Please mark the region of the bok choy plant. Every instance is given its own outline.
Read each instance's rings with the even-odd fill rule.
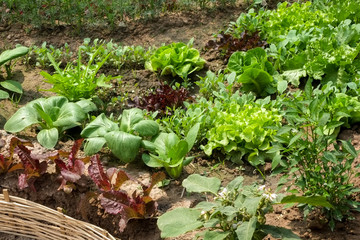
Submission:
[[[18,110],[4,125],[5,130],[12,133],[19,132],[31,125],[38,124],[40,131],[37,135],[38,142],[43,146],[50,149],[54,147],[58,141],[59,138],[65,130],[81,125],[81,122],[85,120],[88,112],[96,110],[96,106],[89,100],[82,100],[75,103],[68,101],[64,96],[54,96],[49,98],[40,98],[30,102],[26,105]]]
[[[164,167],[169,175],[171,177],[175,179],[179,177],[181,173],[184,166],[190,163],[193,157],[186,157],[187,153],[191,150],[196,140],[200,126],[199,122],[190,129],[185,139],[180,139],[176,134],[172,133],[160,133],[152,142],[146,141],[145,144],[146,148],[150,150],[151,154],[143,154],[142,158],[145,164],[151,167]]]
[[[159,126],[155,121],[144,119],[143,111],[137,108],[124,110],[117,123],[109,119],[103,114],[99,115],[96,119],[87,125],[80,134],[86,139],[84,150],[87,155],[91,155],[101,150],[102,147],[106,144],[117,158],[124,162],[130,162],[135,159],[143,142],[143,138],[150,137],[157,135],[159,131]]]

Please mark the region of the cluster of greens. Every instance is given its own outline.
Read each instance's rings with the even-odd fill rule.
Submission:
[[[302,77],[310,77],[325,83],[330,81],[340,86],[343,82],[350,82],[359,77],[360,65],[358,57],[360,50],[359,40],[360,38],[360,26],[358,23],[358,14],[355,10],[359,8],[352,0],[327,2],[318,0],[313,3],[310,1],[303,3],[295,3],[290,5],[286,2],[280,4],[276,10],[262,10],[258,12],[251,11],[247,14],[242,14],[236,22],[232,23],[228,31],[236,36],[241,34],[244,31],[259,31],[263,39],[267,41],[270,45],[268,52],[275,61],[275,67],[283,76],[288,81],[298,87],[299,81]]]
[[[193,42],[193,38],[188,44],[182,43],[174,43],[158,48],[150,58],[145,64],[145,68],[154,72],[161,71],[161,75],[167,75],[178,76],[186,80],[188,77],[188,75],[194,72],[203,68],[205,63],[205,60],[201,58],[198,49],[192,48]]]
[[[241,83],[242,89],[245,92],[253,92],[257,95],[263,97],[276,92],[276,89],[274,85],[274,80],[272,76],[275,74],[275,70],[272,64],[268,60],[267,54],[264,49],[260,48],[255,48],[245,52],[234,52],[229,59],[228,66],[228,70],[236,73],[237,77],[237,81]]]
[[[275,109],[269,110],[258,104],[247,104],[241,105],[233,101],[224,111],[218,111],[214,120],[214,126],[207,132],[206,137],[208,141],[206,145],[203,147],[204,151],[207,155],[211,155],[213,150],[219,148],[228,156],[232,156],[232,161],[240,163],[243,156],[248,153],[247,160],[254,165],[264,164],[264,160],[269,157],[264,153],[271,148],[271,142],[276,132],[273,127],[279,126],[282,118]]]

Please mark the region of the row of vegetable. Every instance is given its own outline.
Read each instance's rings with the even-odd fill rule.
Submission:
[[[289,203],[294,202],[302,203],[305,216],[316,208],[320,208],[332,231],[336,222],[351,219],[351,211],[359,209],[360,204],[353,199],[353,194],[359,190],[351,181],[358,175],[358,166],[354,166],[358,153],[349,141],[339,140],[337,136],[341,129],[348,127],[360,120],[360,104],[358,94],[360,87],[360,14],[359,7],[355,0],[314,0],[303,3],[281,3],[276,10],[254,10],[244,13],[214,40],[205,47],[219,52],[228,67],[216,73],[209,71],[194,84],[200,88],[198,96],[190,98],[187,89],[176,83],[171,86],[164,84],[157,90],[134,100],[138,108],[124,109],[121,115],[109,115],[102,106],[106,104],[96,95],[99,89],[112,87],[109,80],[122,78],[98,73],[102,66],[115,66],[119,68],[129,60],[161,75],[169,75],[186,87],[193,85],[194,73],[203,68],[206,62],[191,44],[175,43],[146,51],[138,47],[125,48],[112,43],[105,44],[95,41],[92,46],[88,40],[79,48],[77,61],[68,63],[64,69],[52,53],[57,52],[42,46],[46,55],[56,72],[52,75],[44,71],[41,73],[52,86],[49,90],[61,96],[37,99],[20,108],[7,122],[3,129],[15,133],[35,124],[41,129],[36,138],[46,148],[53,148],[65,131],[78,125],[82,127],[81,136],[85,139],[84,152],[89,156],[98,153],[106,145],[121,162],[136,162],[141,151],[143,163],[152,168],[164,168],[171,178],[180,178],[183,167],[194,159],[186,155],[196,146],[195,152],[201,150],[211,158],[215,153],[237,164],[251,163],[265,178],[259,167],[267,161],[271,162],[273,174],[282,173],[279,188],[291,179],[295,185],[285,185],[292,195],[283,198],[274,196],[270,190],[256,187],[242,187],[242,178],[236,178],[219,193],[220,183],[218,179],[192,175],[183,181],[183,186],[190,192],[213,193],[217,199],[213,202],[200,203],[193,209],[178,209],[160,216],[158,223],[163,237],[172,237],[202,227],[214,230],[202,232],[204,239],[260,239],[267,234],[288,239],[296,239],[295,235],[283,229],[279,230],[265,224],[264,215],[270,210],[273,202]],[[118,206],[126,205],[121,196],[120,184],[126,180],[121,173],[117,173],[120,183],[112,187],[98,187],[106,191],[101,194],[117,201]],[[103,174],[102,166],[88,172]],[[129,51],[139,52],[139,58],[134,57]],[[135,213],[123,219],[140,217]],[[122,221],[119,226],[123,230],[125,225]],[[129,52],[119,54],[120,49]],[[62,54],[57,54],[57,59],[61,59]],[[30,174],[28,180],[36,176]]]

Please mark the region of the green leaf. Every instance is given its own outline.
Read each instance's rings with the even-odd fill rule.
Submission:
[[[277,85],[277,91],[281,94],[287,89],[288,83],[287,81],[283,80],[282,80],[278,82]]]
[[[246,207],[248,213],[252,215],[255,215],[259,206],[259,204],[263,197],[247,197],[243,203],[243,206]]]
[[[352,155],[352,157],[356,158],[358,156],[357,152],[352,144],[348,141],[341,140],[343,149],[347,152]]]
[[[303,136],[303,132],[299,131],[301,132],[299,132],[292,138],[291,139],[289,142],[288,146],[291,146],[293,144]]]
[[[294,233],[289,229],[283,228],[284,227],[279,227],[268,225],[264,225],[260,228],[267,234],[269,234],[274,238],[285,240],[300,240],[301,238]]]
[[[208,192],[212,193],[216,195],[218,191],[220,188],[221,182],[218,178],[210,177],[205,177],[198,174],[192,174],[182,182],[183,187],[185,187],[188,192],[196,192],[200,193],[204,192]]]
[[[273,79],[271,75],[265,71],[260,69],[254,68],[250,68],[245,70],[243,74],[241,74],[238,80],[238,81],[242,83],[242,87],[243,91],[247,92],[251,91],[257,94],[258,95],[263,96],[264,94],[264,90],[272,83]]]
[[[30,107],[26,105],[18,110],[5,124],[4,126],[4,130],[8,131],[13,133],[21,131],[25,128],[33,124],[39,123],[40,121],[38,120],[39,116],[38,116],[36,111]],[[40,102],[41,99],[36,100]]]
[[[182,208],[178,208],[173,210],[166,213],[159,217],[157,224],[161,232],[161,237],[164,238],[171,237],[175,237],[190,231],[200,228],[203,224],[197,219],[200,217],[201,211],[196,209]]]
[[[119,130],[118,124],[110,120],[106,117],[104,113],[101,113],[96,119],[91,122],[82,130],[81,135],[83,137],[89,138],[96,137],[101,137],[105,136],[105,134],[112,131]]]
[[[23,93],[22,87],[20,83],[15,81],[10,80],[7,80],[0,82],[0,85],[4,88],[13,92],[15,92],[21,94]]]
[[[326,150],[323,154],[323,157],[329,161],[336,164],[338,163],[336,155],[334,153],[327,151]]]
[[[87,156],[92,155],[100,151],[106,142],[105,138],[103,137],[93,137],[85,140],[84,151]]]
[[[176,145],[175,144],[173,148],[169,149],[168,153],[168,157],[171,159],[169,163],[170,168],[171,167],[175,167],[182,163],[184,158],[188,152],[188,145],[186,141],[185,140],[181,140]]]
[[[2,90],[0,90],[0,99],[6,99],[10,97],[8,93]]]
[[[28,48],[23,46],[19,46],[14,49],[8,50],[5,51],[0,54],[0,66],[7,62],[11,60],[27,54],[29,50]]]
[[[305,77],[307,75],[305,70],[301,69],[294,69],[296,70],[292,70],[284,71],[281,75],[282,77],[295,86],[299,86],[301,77]]]
[[[57,117],[56,121],[53,122],[54,126],[58,127],[62,127],[64,130],[67,129],[80,125],[80,121],[84,120],[86,118],[86,114],[85,114],[80,106],[75,103],[66,103],[60,110]]]
[[[252,238],[256,229],[257,219],[257,217],[253,216],[248,222],[244,222],[235,230],[238,239],[245,240],[252,240]]]
[[[227,232],[211,231],[207,231],[204,236],[204,240],[222,240],[226,238],[230,233],[231,232]]]
[[[319,196],[301,196],[291,195],[283,198],[281,201],[282,205],[284,203],[297,203],[308,204],[314,206],[318,206],[330,208],[333,208],[333,206],[327,201],[325,197]]]
[[[133,128],[136,132],[138,132],[140,136],[155,136],[159,131],[159,124],[156,122],[152,120],[142,120],[134,125]]]
[[[49,129],[42,129],[37,135],[37,139],[40,144],[46,148],[51,149],[55,146],[58,140],[59,133],[58,132],[57,128],[53,128]]]
[[[198,133],[198,132],[200,128],[200,123],[198,123],[194,125],[189,131],[185,139],[188,145],[187,153],[188,152],[192,149],[192,148],[196,140]]]
[[[235,52],[230,56],[227,67],[231,72],[235,72],[237,74],[241,74],[243,71],[243,66],[245,65],[244,60],[245,53],[243,52]]]
[[[106,140],[108,146],[114,155],[120,159],[122,161],[126,163],[133,161],[137,155],[138,154],[141,143],[142,138],[125,132],[119,131],[114,131],[109,133],[108,133],[104,136]]]
[[[237,177],[230,182],[226,187],[228,190],[228,191],[232,191],[237,189],[241,187],[244,179],[242,176],[239,176]]]
[[[164,167],[164,163],[159,160],[158,158],[151,154],[151,155],[146,154],[142,154],[142,159],[145,164],[150,167],[154,168],[158,167],[161,168],[159,167]]]
[[[133,109],[128,109],[124,110],[122,114],[120,126],[120,130],[125,132],[129,132],[133,125],[143,120],[143,111],[137,108],[131,108]]]
[[[84,100],[81,100],[75,103],[78,105],[82,108],[83,112],[88,113],[94,111],[98,110],[97,109],[96,105],[91,101],[87,99],[82,99]]]

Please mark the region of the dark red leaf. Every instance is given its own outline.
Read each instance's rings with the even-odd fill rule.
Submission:
[[[258,47],[265,47],[268,45],[266,41],[264,41],[261,39],[258,31],[252,33],[247,31],[246,31],[241,34],[241,38],[235,38],[231,35],[222,33],[217,35],[217,41],[211,40],[207,43],[205,47],[208,49],[213,49],[219,51],[221,51],[224,55],[225,61],[227,62],[230,57],[234,52],[239,51],[245,51]]]
[[[59,159],[55,159],[54,161],[56,165],[59,169],[60,171],[63,170],[68,170],[67,166],[66,166],[65,162]]]
[[[111,184],[110,180],[103,170],[103,167],[99,158],[99,155],[95,155],[90,158],[90,160],[91,164],[88,169],[89,174],[92,179],[95,183],[101,190],[106,192],[111,190]]]
[[[77,154],[80,149],[81,146],[84,139],[79,139],[75,141],[72,147],[72,149],[69,155],[69,159],[68,166],[70,168],[72,168],[75,163],[76,157]]]
[[[61,171],[61,176],[67,181],[74,182],[78,181],[81,177],[82,176],[78,174],[68,170],[64,169],[62,170]]]
[[[159,111],[160,114],[164,114],[170,109],[174,108],[183,107],[183,101],[190,99],[189,93],[186,88],[181,88],[177,90],[173,89],[171,86],[163,84],[157,89],[153,92],[147,95],[140,98],[135,99],[136,106],[139,108],[146,109],[149,111]]]

